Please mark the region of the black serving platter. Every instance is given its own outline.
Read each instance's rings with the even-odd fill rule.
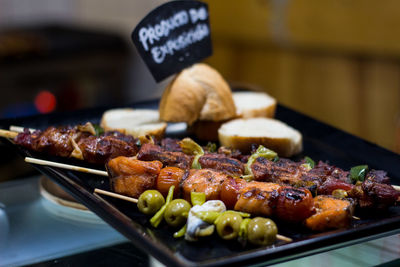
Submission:
[[[352,226],[348,229],[318,233],[314,233],[298,225],[289,225],[277,222],[280,234],[290,237],[294,240],[289,244],[280,240],[270,247],[254,247],[250,246],[242,247],[238,242],[225,242],[215,235],[193,243],[172,237],[174,230],[164,224],[155,230],[148,224],[148,218],[139,212],[134,204],[99,195],[93,193],[94,188],[109,190],[108,178],[50,167],[35,165],[33,166],[56,182],[105,221],[128,238],[136,247],[153,256],[163,263],[169,266],[217,266],[233,264],[249,265],[256,264],[270,264],[289,260],[299,257],[317,253],[399,232],[400,218],[400,207],[392,207],[387,211],[378,213],[364,212],[357,214],[361,219],[353,222]],[[322,160],[347,170],[352,166],[362,164],[368,164],[370,168],[386,170],[392,179],[392,184],[400,184],[400,156],[361,139],[351,135],[287,108],[279,105],[277,109],[276,117],[301,131],[303,135],[304,152],[294,159],[300,159],[306,155],[316,160]],[[13,119],[0,120],[0,129],[7,129],[11,125],[16,125],[39,129],[43,129],[51,125],[73,125],[90,121],[94,123],[98,123],[105,108],[98,108],[60,114],[60,113]],[[24,157],[29,156],[104,170],[104,166],[93,166],[77,160],[57,158],[31,152],[14,145],[5,139],[1,139],[4,143],[13,147]],[[130,106],[138,108],[158,108],[158,101],[147,101]],[[170,132],[173,137],[183,137],[189,133],[183,132]]]

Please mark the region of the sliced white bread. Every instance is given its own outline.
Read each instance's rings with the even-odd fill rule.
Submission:
[[[262,92],[245,91],[243,92],[235,92],[232,94],[234,102],[236,107],[236,111],[237,117],[242,118],[267,117],[272,118],[274,117],[277,103],[276,99],[266,93]]]
[[[267,118],[252,118],[248,119],[235,119],[223,124],[218,131],[219,140],[221,145],[224,146],[238,149],[244,153],[249,153],[252,144],[262,145],[278,153],[279,156],[286,157],[290,157],[302,151],[302,136],[300,132],[284,123],[278,120]]]
[[[125,134],[131,135],[135,137],[143,136],[148,135],[154,136],[157,138],[162,138],[164,134],[167,124],[164,122],[160,122],[159,118],[159,114],[158,110],[144,109],[139,109],[124,108],[120,109],[112,109],[105,112],[102,117],[100,126],[107,131],[115,130]]]

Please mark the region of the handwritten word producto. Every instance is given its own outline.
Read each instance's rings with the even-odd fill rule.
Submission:
[[[198,9],[192,8],[187,11],[185,9],[174,14],[170,17],[161,21],[155,25],[150,25],[140,28],[138,33],[140,42],[146,52],[150,50],[154,61],[159,64],[162,63],[167,55],[173,55],[175,52],[185,48],[190,45],[201,40],[210,35],[210,31],[207,24],[199,23],[198,22],[206,20],[208,17],[208,11],[203,7]],[[193,24],[193,27],[186,31],[182,32],[177,36],[173,36],[172,38],[165,40],[173,31],[189,23]],[[164,41],[164,43],[156,45],[154,44]]]

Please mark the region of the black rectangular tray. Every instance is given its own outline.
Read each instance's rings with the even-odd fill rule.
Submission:
[[[313,254],[400,232],[400,207],[392,207],[387,211],[379,213],[365,213],[355,214],[362,219],[353,222],[352,226],[348,229],[318,233],[314,233],[301,226],[278,224],[280,234],[293,238],[293,243],[287,243],[280,241],[269,247],[242,247],[238,242],[226,242],[214,235],[193,243],[172,237],[174,230],[164,225],[156,229],[152,228],[148,222],[149,218],[138,212],[136,205],[104,196],[93,195],[94,188],[109,190],[108,178],[43,166],[35,165],[33,166],[56,182],[105,221],[128,238],[136,247],[153,256],[163,263],[169,266],[217,266],[233,264],[249,265],[258,263],[269,264],[290,260],[299,257]],[[400,184],[400,156],[361,139],[351,135],[280,105],[278,105],[276,117],[301,131],[303,135],[304,152],[294,159],[299,159],[307,155],[315,160],[323,160],[344,169],[348,169],[354,165],[367,164],[370,168],[386,170],[392,179],[392,184]],[[90,121],[94,123],[98,123],[105,108],[98,108],[60,114],[60,113],[4,120],[0,120],[0,129],[6,129],[12,125],[43,129],[51,125],[73,125]],[[51,157],[27,151],[3,139],[4,143],[13,147],[24,157],[28,156],[94,168],[97,167],[77,160]],[[158,101],[150,101],[131,105],[138,108],[158,108]],[[176,137],[183,137],[188,133],[183,132],[170,134]]]

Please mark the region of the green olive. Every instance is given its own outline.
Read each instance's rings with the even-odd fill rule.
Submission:
[[[248,225],[248,239],[252,244],[264,246],[273,244],[275,242],[278,231],[276,224],[271,220],[266,218],[258,217],[256,217],[251,220]]]
[[[183,199],[175,199],[170,202],[167,206],[164,214],[164,218],[165,220],[168,224],[169,225],[173,227],[181,227],[186,222],[189,211],[191,207],[191,206],[188,201],[187,201]]]
[[[231,240],[237,238],[240,229],[240,225],[242,221],[242,217],[237,213],[224,212],[224,213],[219,216],[216,222],[216,226],[217,232],[221,238],[225,239],[226,240]]]
[[[154,214],[164,205],[165,201],[164,197],[162,195],[159,191],[155,190],[147,190],[141,194],[138,200],[137,206],[138,206],[139,211],[147,215],[152,215]]]

